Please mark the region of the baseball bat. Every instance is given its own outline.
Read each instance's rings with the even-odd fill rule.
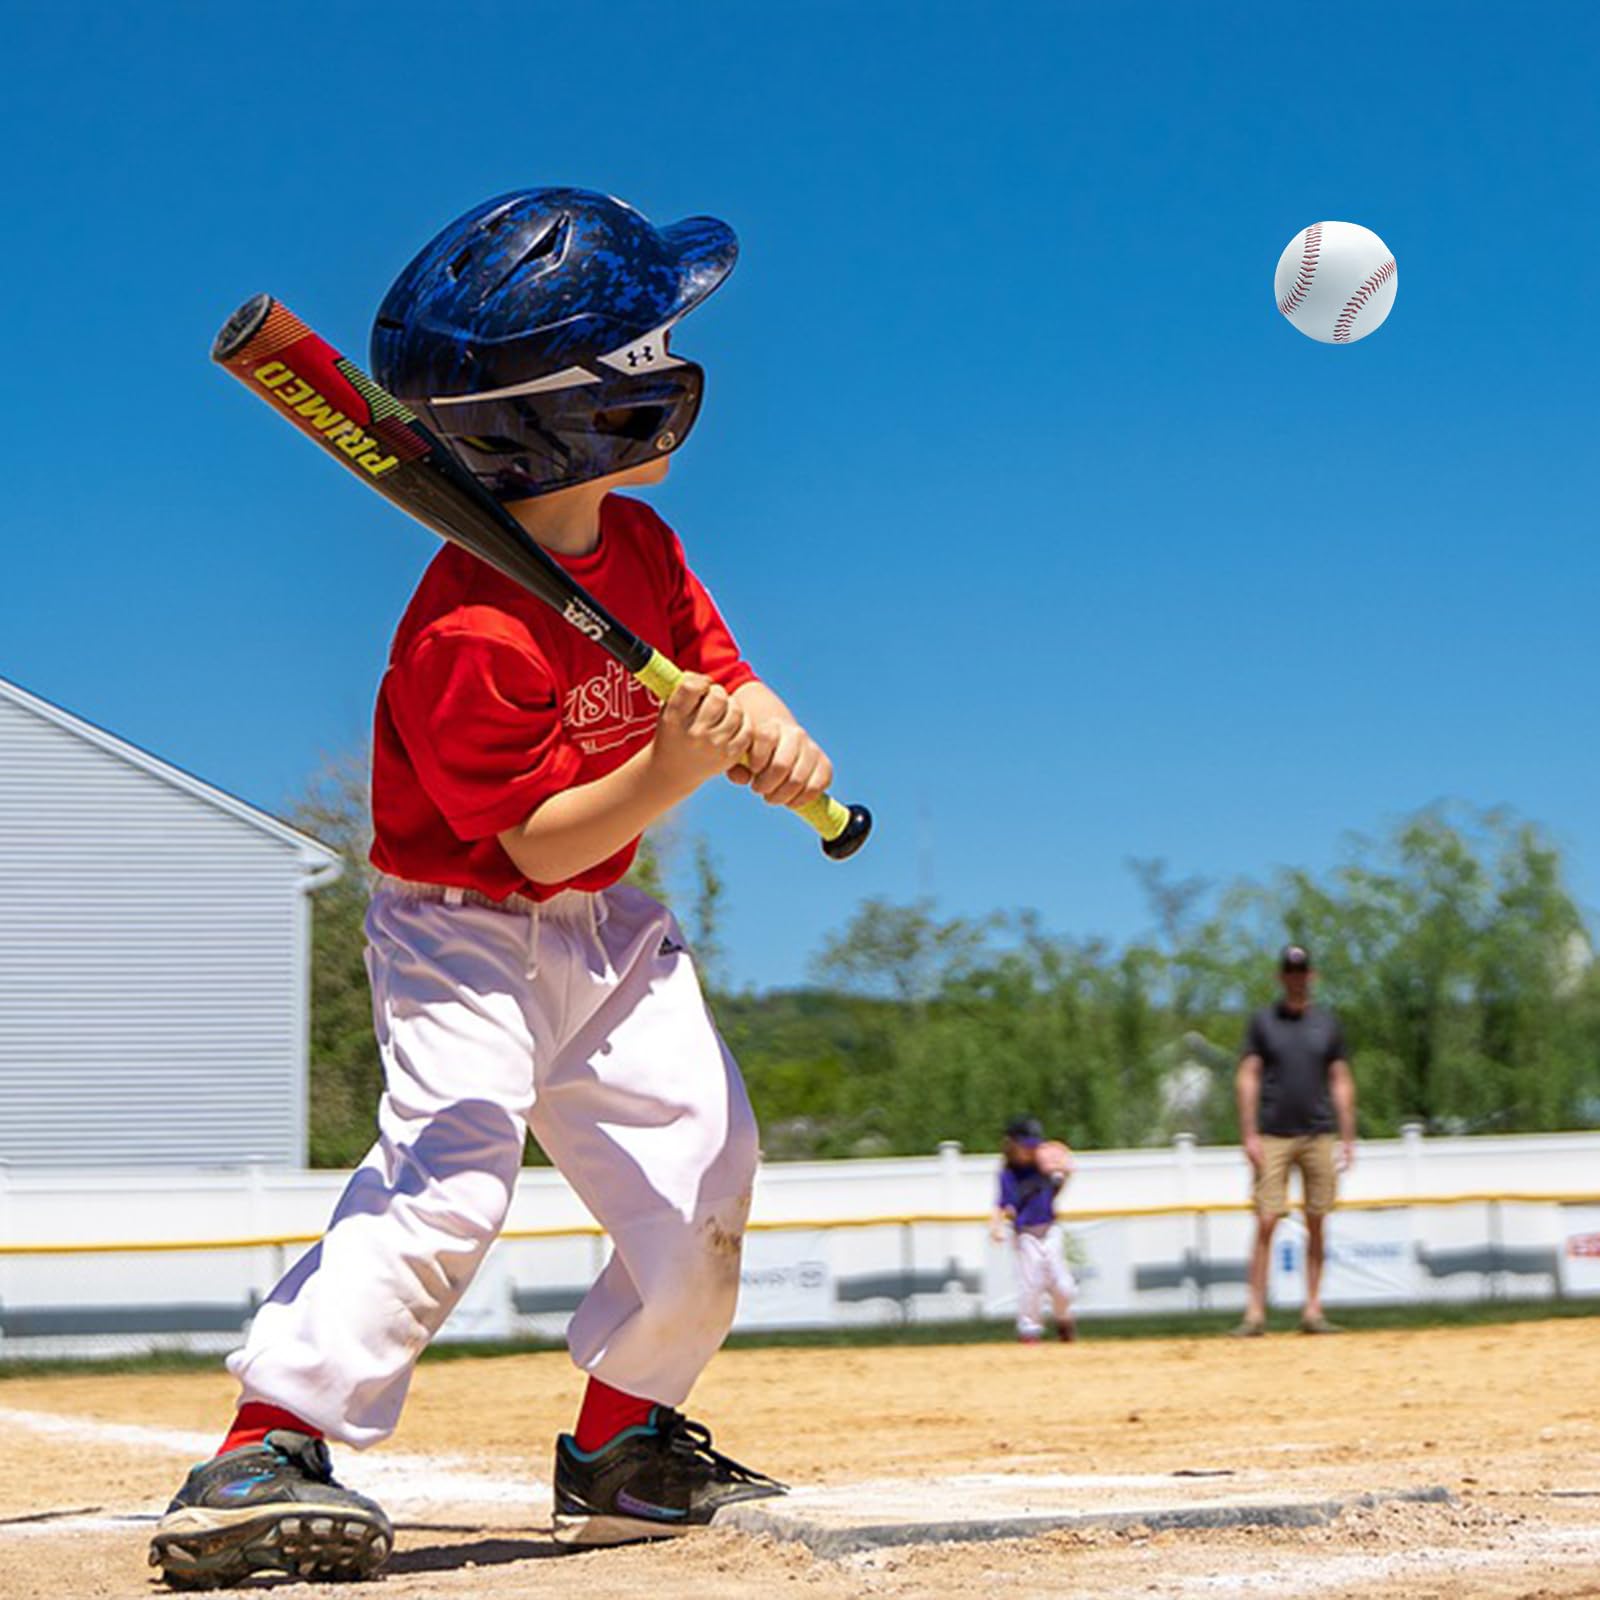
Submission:
[[[228,319],[214,341],[211,357],[358,478],[442,538],[463,547],[555,609],[565,621],[612,656],[660,702],[667,700],[684,674],[671,660],[633,633],[581,587],[478,482],[412,412],[268,294],[253,296]],[[824,795],[796,810],[821,836],[824,853],[837,861],[853,855],[867,839],[873,823],[868,809]]]

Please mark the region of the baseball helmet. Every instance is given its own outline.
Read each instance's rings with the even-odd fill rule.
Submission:
[[[668,330],[721,284],[738,258],[734,231],[712,217],[692,217],[660,229],[622,201],[580,188],[548,187],[513,192],[485,202],[444,228],[401,273],[378,310],[372,336],[372,369],[379,382],[416,411],[491,492],[504,501],[530,497],[621,471],[675,450],[693,427],[703,392],[704,370],[668,351]]]

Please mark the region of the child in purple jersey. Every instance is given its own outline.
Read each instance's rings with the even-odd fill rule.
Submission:
[[[1073,1169],[1067,1146],[1044,1140],[1042,1125],[1035,1117],[1017,1118],[1006,1129],[992,1230],[996,1242],[1014,1241],[1017,1288],[1017,1332],[1022,1343],[1039,1344],[1043,1334],[1042,1308],[1047,1293],[1055,1316],[1058,1338],[1067,1343],[1076,1338],[1076,1328],[1072,1305],[1077,1285],[1065,1261],[1061,1231],[1055,1220],[1055,1204]]]

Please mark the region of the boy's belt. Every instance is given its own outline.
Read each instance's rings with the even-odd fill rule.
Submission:
[[[373,889],[393,893],[403,898],[452,905],[467,905],[508,914],[524,915],[557,914],[569,909],[577,910],[580,904],[594,901],[598,897],[585,891],[565,890],[543,902],[514,892],[503,899],[496,899],[476,889],[414,882],[379,873]]]

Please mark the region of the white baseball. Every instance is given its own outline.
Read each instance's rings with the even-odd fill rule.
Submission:
[[[1314,224],[1298,233],[1283,251],[1275,272],[1274,291],[1279,310],[1300,332],[1323,343],[1351,343],[1366,337],[1385,321],[1395,300],[1398,270],[1392,253],[1375,232],[1354,223],[1330,221]]]

